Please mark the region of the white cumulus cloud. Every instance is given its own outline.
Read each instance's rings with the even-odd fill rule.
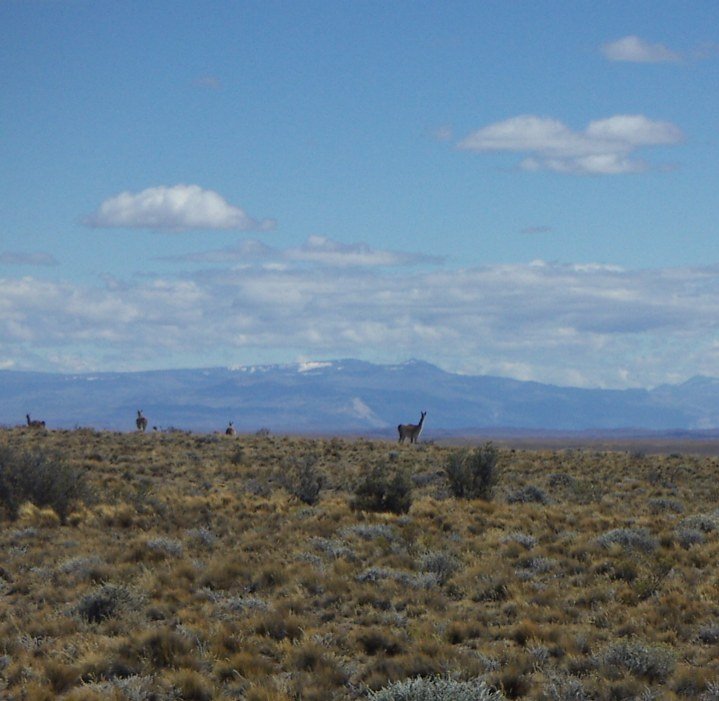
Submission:
[[[674,145],[682,141],[684,133],[671,122],[651,120],[643,115],[617,115],[604,119],[591,121],[584,131],[574,131],[557,119],[532,115],[520,115],[481,128],[471,133],[457,145],[460,149],[479,153],[505,151],[528,154],[520,165],[525,170],[539,170],[546,169],[558,172],[605,175],[644,171],[650,168],[646,162],[634,156],[636,150],[644,147]]]
[[[596,143],[614,143],[618,145],[625,145],[627,149],[634,147],[668,144],[674,144],[682,140],[683,136],[681,130],[671,123],[651,120],[642,115],[618,115],[605,119],[591,122],[586,129],[586,137]]]
[[[85,224],[95,227],[140,228],[177,231],[196,229],[264,230],[273,228],[275,223],[272,219],[258,221],[248,216],[244,210],[227,202],[222,196],[211,190],[206,190],[197,185],[178,184],[173,186],[161,186],[148,188],[138,193],[123,192],[102,202],[98,210],[85,219]]]
[[[676,62],[681,60],[681,56],[660,43],[650,43],[635,35],[629,35],[605,44],[601,48],[602,54],[608,59],[612,61],[645,63]]]

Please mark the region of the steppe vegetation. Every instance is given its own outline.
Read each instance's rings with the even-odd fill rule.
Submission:
[[[719,699],[719,458],[584,450],[467,450],[428,444],[398,446],[378,441],[173,433],[137,434],[9,429],[0,432],[0,645],[0,698],[11,700],[246,699],[253,701],[362,699],[378,701],[552,699]]]

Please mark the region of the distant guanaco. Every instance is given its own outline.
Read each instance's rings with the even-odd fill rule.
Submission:
[[[30,415],[26,413],[26,418],[28,427],[38,429],[44,429],[46,425],[45,421],[39,420],[31,420]]]
[[[143,417],[142,410],[138,410],[137,415],[136,421],[136,425],[138,430],[144,433],[147,427],[148,422],[146,417]]]
[[[402,424],[398,425],[399,443],[404,443],[405,439],[409,437],[410,443],[416,443],[419,437],[423,427],[423,424],[427,411],[421,411],[421,417],[419,423],[415,425],[413,424]]]
[[[236,431],[233,425],[233,421],[230,421],[227,428],[226,429],[225,434],[229,436],[233,436],[236,435]]]

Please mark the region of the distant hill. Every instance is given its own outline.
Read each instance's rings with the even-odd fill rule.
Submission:
[[[658,431],[693,431],[719,428],[719,380],[700,376],[678,385],[664,385],[652,390],[635,389],[621,390],[580,389],[488,376],[471,376],[448,373],[429,363],[414,361],[393,365],[378,365],[355,360],[340,360],[297,364],[120,373],[66,374],[0,371],[0,425],[23,424],[27,412],[56,429],[88,425],[99,429],[132,430],[137,409],[143,409],[151,426],[202,431],[222,430],[231,419],[239,432],[253,432],[265,427],[276,433],[395,435],[398,422],[417,422],[421,410],[428,410],[425,439],[433,432],[446,435],[488,428],[535,431],[601,431],[623,429]]]

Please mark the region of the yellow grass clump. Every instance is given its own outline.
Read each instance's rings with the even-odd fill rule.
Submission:
[[[39,508],[30,502],[25,502],[19,508],[17,520],[18,524],[26,527],[53,528],[60,525],[60,519],[56,512],[50,507]]]

